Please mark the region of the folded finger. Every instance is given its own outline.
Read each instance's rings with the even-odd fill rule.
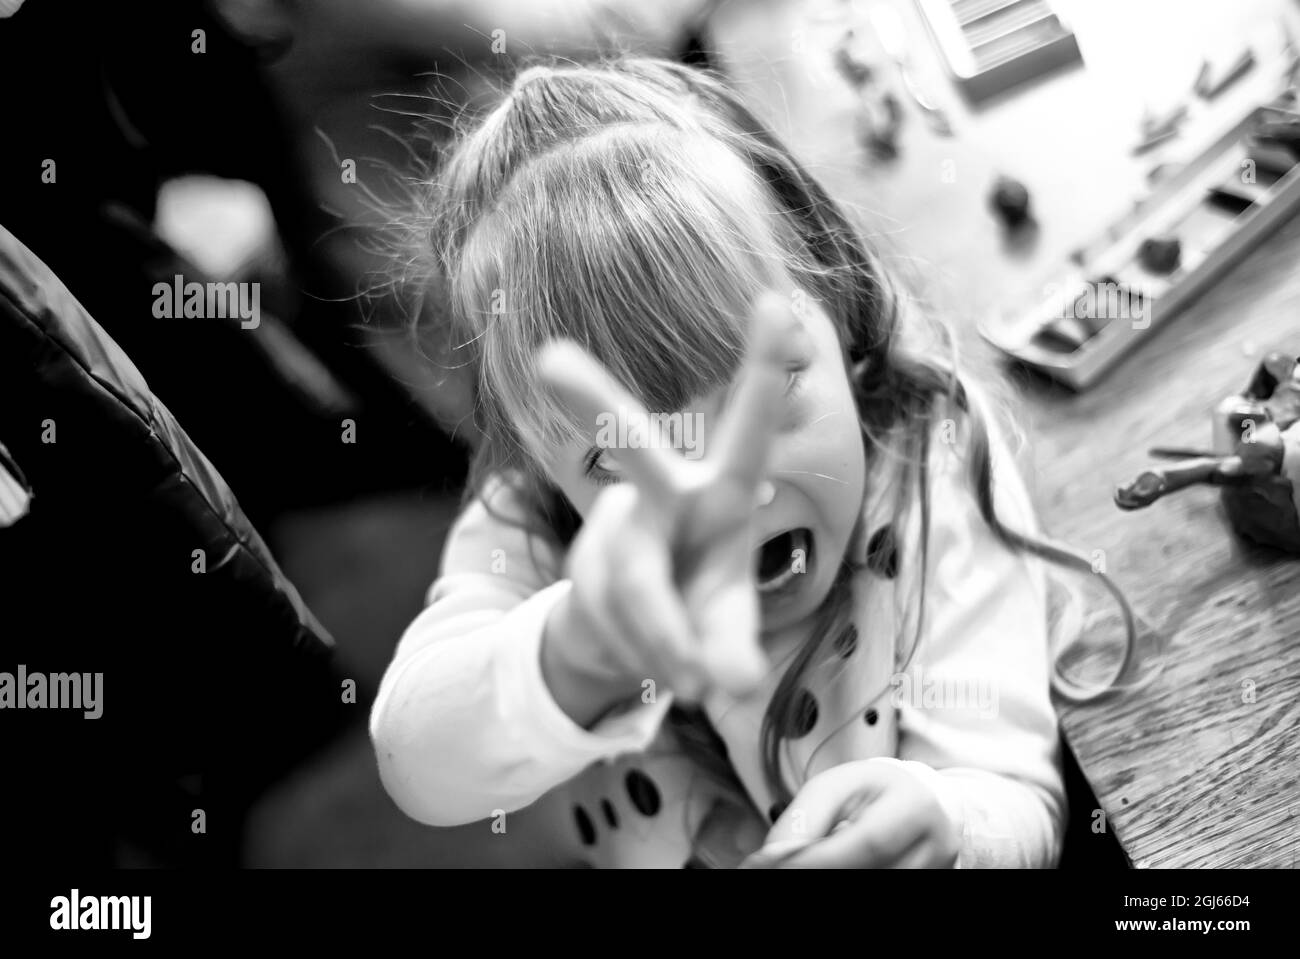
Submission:
[[[811,844],[782,864],[792,868],[887,868],[895,866],[911,850],[926,837],[920,817],[914,814],[907,796],[899,793],[885,793],[862,807],[860,812],[841,828],[832,830],[830,835]]]
[[[638,644],[648,663],[653,663],[660,674],[646,677],[666,686],[685,699],[697,700],[703,691],[703,669],[689,616],[673,583],[671,564],[666,545],[648,538],[636,538],[634,554],[613,577],[619,582],[617,612],[620,621]]]
[[[700,645],[699,650],[704,670],[712,683],[732,698],[743,698],[753,693],[763,682],[771,668],[760,641],[758,599],[752,585],[746,580],[738,580],[719,586],[695,618],[695,627]]]
[[[817,839],[830,833],[840,821],[851,818],[874,794],[874,782],[870,770],[860,771],[861,764],[847,764],[826,771],[808,780],[783,812],[767,835],[763,848],[779,844]]]

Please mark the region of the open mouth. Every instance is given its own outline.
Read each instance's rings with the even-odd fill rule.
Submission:
[[[797,576],[804,574],[810,569],[813,541],[811,531],[806,528],[796,528],[778,534],[770,538],[754,551],[755,555],[757,587],[760,594],[775,593],[792,584]]]

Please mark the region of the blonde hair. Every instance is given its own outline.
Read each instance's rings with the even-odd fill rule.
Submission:
[[[865,240],[817,182],[721,81],[699,70],[663,61],[627,58],[603,64],[534,67],[521,72],[503,102],[460,138],[424,194],[405,263],[420,288],[435,276],[448,309],[448,323],[474,374],[476,422],[484,438],[474,454],[470,496],[491,476],[511,476],[535,521],[531,531],[565,546],[579,520],[529,450],[581,434],[538,381],[533,360],[542,343],[562,335],[583,345],[652,410],[676,410],[730,380],[743,350],[745,323],[754,296],[767,287],[797,288],[819,302],[838,332],[869,456],[888,453],[921,510],[922,611],[929,521],[928,456],[933,414],[945,396],[967,416],[969,480],[981,515],[1005,544],[1073,569],[1088,564],[1081,556],[1006,528],[994,510],[989,436],[978,404],[970,402],[946,339],[920,339],[900,322],[899,299]],[[815,635],[787,668],[770,703],[761,738],[768,784],[780,802],[794,795],[780,774],[779,749],[784,730],[794,727],[799,679],[827,653],[837,624],[848,615],[848,589],[832,589]],[[1105,580],[1123,605],[1132,648],[1132,619],[1121,594]]]

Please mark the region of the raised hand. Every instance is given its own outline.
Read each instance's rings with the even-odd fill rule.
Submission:
[[[755,583],[752,522],[772,437],[780,421],[786,374],[784,366],[785,343],[796,327],[788,301],[777,293],[765,293],[754,307],[749,345],[730,405],[713,431],[705,458],[691,461],[673,451],[669,440],[647,442],[616,453],[627,481],[601,491],[567,557],[567,572],[574,589],[549,619],[542,654],[544,675],[561,707],[584,726],[618,702],[641,691],[647,679],[685,699],[697,700],[714,686],[737,698],[755,690],[769,669],[759,641],[759,606]],[[644,409],[599,363],[570,341],[548,345],[540,360],[542,376],[585,425],[615,413],[636,420],[646,437],[654,423]]]

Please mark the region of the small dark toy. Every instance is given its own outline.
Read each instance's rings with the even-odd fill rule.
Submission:
[[[1116,490],[1115,503],[1123,510],[1144,508],[1165,495],[1194,484],[1222,485],[1222,500],[1232,526],[1248,540],[1300,554],[1300,369],[1295,358],[1276,352],[1265,357],[1244,393],[1226,399],[1215,412],[1215,450],[1205,451],[1152,449],[1150,455],[1178,460],[1168,467],[1145,471],[1131,483]]]
[[[1181,258],[1181,243],[1177,237],[1151,237],[1142,242],[1138,252],[1138,258],[1143,267],[1153,273],[1164,275],[1174,272],[1179,266]]]
[[[1026,222],[1030,215],[1030,195],[1024,184],[1008,176],[1000,176],[994,184],[989,199],[990,205],[1001,221],[1008,227],[1014,228]]]

